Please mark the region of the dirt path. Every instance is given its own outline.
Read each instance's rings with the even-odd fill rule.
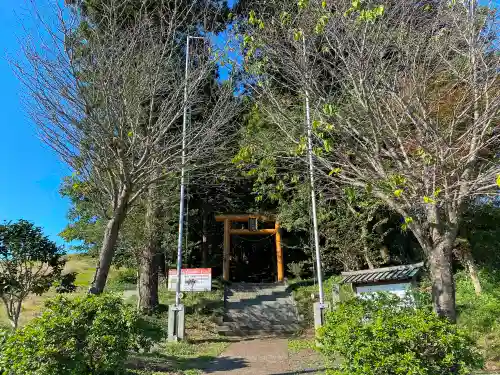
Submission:
[[[224,353],[211,364],[205,372],[207,374],[262,375],[280,375],[303,374],[321,374],[325,372],[316,354],[312,352],[289,353],[288,346],[288,341],[284,339],[272,338],[274,339],[257,339],[232,343]]]

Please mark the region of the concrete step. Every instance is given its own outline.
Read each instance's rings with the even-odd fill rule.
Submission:
[[[257,299],[253,300],[229,301],[226,302],[225,307],[228,309],[235,309],[248,308],[246,307],[253,308],[251,307],[260,308],[276,308],[280,306],[285,306],[287,307],[296,305],[294,300],[290,299],[286,299],[272,300],[261,301]]]
[[[286,290],[287,288],[286,284],[268,283],[234,283],[229,286],[229,291],[246,292],[251,292],[260,293],[267,290]]]
[[[264,309],[253,306],[243,309],[233,309],[226,311],[224,316],[230,318],[234,320],[239,319],[253,319],[257,320],[268,319],[297,319],[298,313],[296,307],[294,306],[285,307],[281,306],[277,308],[270,308]]]
[[[280,324],[256,325],[240,325],[236,323],[233,324],[225,323],[223,325],[219,326],[217,330],[220,335],[231,336],[254,336],[275,334],[288,335],[293,334],[300,330],[300,326],[297,324],[286,324],[288,325]]]

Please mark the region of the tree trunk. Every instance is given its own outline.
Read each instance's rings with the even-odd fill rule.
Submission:
[[[366,262],[370,270],[375,268],[373,263],[370,258],[370,250],[368,244],[367,245],[368,230],[364,225],[362,229],[363,250],[363,254]]]
[[[102,246],[100,251],[99,262],[96,269],[93,284],[89,291],[92,294],[101,294],[104,290],[114,254],[120,228],[125,218],[127,210],[128,201],[130,193],[125,187],[121,192],[115,209],[112,217],[108,222],[106,226]]]
[[[208,215],[206,210],[204,208],[203,212],[202,223],[202,265],[205,269],[208,265],[209,246],[208,239]]]
[[[22,300],[21,300],[19,301],[18,301],[15,309],[13,319],[11,323],[12,323],[14,329],[17,330],[19,324],[19,320],[21,312],[22,306]]]
[[[475,263],[471,252],[469,248],[461,249],[461,260],[463,264],[468,271],[476,293],[477,295],[481,295],[482,289],[478,273],[477,267]]]
[[[436,245],[429,252],[429,260],[432,288],[432,295],[435,312],[440,316],[448,318],[452,322],[456,322],[455,297],[455,289],[454,278],[452,270],[452,247],[453,241],[451,234],[448,234],[439,241],[435,241]]]
[[[161,204],[158,198],[158,192],[155,184],[149,187],[146,211],[145,224],[145,236],[146,242],[140,255],[139,270],[139,280],[138,284],[139,290],[139,297],[138,306],[141,311],[145,313],[150,313],[158,307],[159,303],[158,291],[160,259],[161,253],[161,231],[160,227]]]

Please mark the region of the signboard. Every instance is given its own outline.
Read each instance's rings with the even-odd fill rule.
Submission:
[[[205,269],[181,269],[181,282],[180,287],[182,292],[194,292],[211,291],[212,279],[211,271],[210,267]],[[169,270],[168,283],[168,289],[175,292],[177,283],[177,270]]]
[[[392,293],[396,295],[401,298],[405,297],[409,288],[411,287],[411,283],[397,283],[393,284],[384,284],[380,285],[362,286],[356,286],[356,294],[360,295],[365,294],[370,294],[378,292],[387,292]]]

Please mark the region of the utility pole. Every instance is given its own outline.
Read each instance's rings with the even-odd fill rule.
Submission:
[[[313,133],[310,110],[310,102],[309,91],[307,85],[309,80],[308,79],[306,42],[304,32],[302,35],[305,78],[305,84],[304,86],[306,119],[305,117],[307,131],[308,149],[307,153],[308,159],[310,185],[311,197],[311,204],[313,227],[316,262],[317,276],[319,292],[319,304],[314,305],[315,327],[317,328],[323,324],[323,310],[325,309],[323,283],[320,247],[317,214],[316,199],[313,152]]]
[[[187,36],[186,41],[185,74],[184,101],[183,116],[182,139],[182,154],[181,158],[182,162],[181,174],[180,191],[179,222],[177,257],[177,278],[175,304],[169,308],[168,336],[170,341],[177,341],[184,339],[185,316],[184,307],[181,303],[181,283],[183,256],[183,237],[184,231],[185,209],[186,181],[186,156],[187,134],[188,111],[189,89],[188,91],[190,55],[190,41],[194,39],[206,39],[202,37]]]

